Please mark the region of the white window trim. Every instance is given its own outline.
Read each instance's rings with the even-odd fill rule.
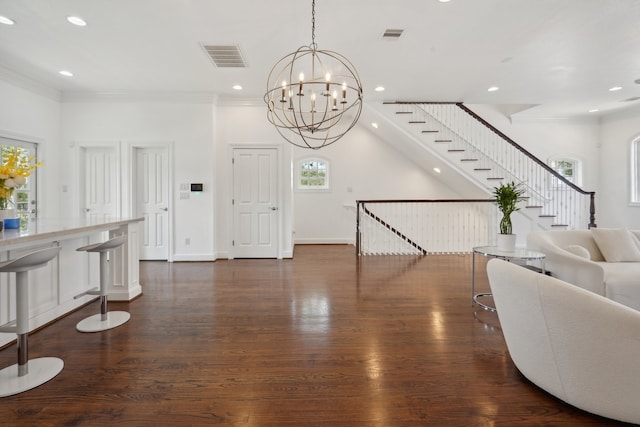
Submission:
[[[328,159],[318,156],[311,157],[306,157],[298,159],[295,164],[295,185],[294,187],[296,192],[331,192],[331,167],[330,162]],[[322,187],[306,187],[300,185],[301,177],[301,164],[308,162],[312,162],[310,161],[323,162],[326,166],[326,185]]]
[[[582,187],[582,164],[583,164],[582,160],[574,156],[566,155],[559,155],[548,158],[547,164],[553,169],[555,170],[551,162],[568,161],[574,163],[574,171],[573,184],[579,187]],[[564,185],[560,186],[554,185],[555,177],[551,182],[551,188],[556,189],[565,188]]]
[[[630,147],[630,153],[629,196],[629,206],[640,206],[640,189],[638,188],[639,182],[638,183],[640,172],[640,136],[637,136],[631,140]]]

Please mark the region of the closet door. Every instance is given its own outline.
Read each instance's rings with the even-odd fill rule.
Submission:
[[[119,213],[120,182],[119,173],[118,150],[114,147],[92,147],[86,146],[81,148],[81,168],[83,169],[81,185],[84,187],[81,206],[85,216],[89,220],[108,220],[118,217]]]

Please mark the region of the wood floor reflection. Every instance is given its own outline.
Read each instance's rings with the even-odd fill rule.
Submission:
[[[80,334],[73,329],[79,320],[98,311],[96,302],[31,335],[30,357],[57,356],[66,361],[63,372],[47,384],[23,394],[0,399],[0,425],[75,426],[184,426],[191,425],[258,426],[553,426],[621,425],[569,407],[531,384],[520,375],[509,358],[495,314],[475,309],[470,304],[471,257],[458,255],[417,257],[371,256],[358,259],[352,246],[297,245],[294,260],[224,260],[208,263],[141,262],[141,274],[144,296],[129,303],[110,303],[110,308],[130,311],[131,321],[118,329],[94,334]],[[0,351],[0,368],[15,362],[15,345]],[[478,276],[478,286],[486,286],[486,280]]]

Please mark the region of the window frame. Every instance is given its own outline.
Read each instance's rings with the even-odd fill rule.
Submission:
[[[300,159],[296,162],[295,175],[295,190],[302,192],[331,192],[331,169],[329,159],[316,156],[314,157],[307,157]],[[317,162],[325,165],[325,183],[321,186],[312,186],[305,185],[301,184],[302,178],[303,165],[313,162]]]
[[[629,206],[640,206],[640,134],[631,140],[630,145],[630,162],[629,185]]]
[[[16,215],[21,219],[20,228],[25,230],[28,225],[28,220],[37,217],[38,179],[38,168],[35,168],[27,179],[27,183],[15,190],[12,196],[13,205],[16,210]],[[34,142],[0,134],[0,147],[8,147],[13,148],[17,147],[29,151],[30,157],[33,157],[34,162],[38,162],[39,156],[38,157],[39,144]],[[27,195],[26,200],[19,201],[20,194]],[[25,209],[19,209],[19,204],[26,204]]]
[[[582,160],[572,156],[562,155],[558,155],[548,159],[548,165],[555,171],[559,173],[570,181],[570,182],[579,187],[582,187]],[[555,164],[559,162],[567,162],[573,164],[573,175],[571,178],[559,172]],[[566,186],[564,184],[560,185],[557,178],[553,177],[550,185],[552,189],[560,190],[561,189],[566,189]]]

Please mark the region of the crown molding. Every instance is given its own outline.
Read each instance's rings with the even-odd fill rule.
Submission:
[[[229,106],[262,107],[266,106],[262,98],[245,98],[226,96],[219,96],[215,105],[220,106]]]
[[[0,65],[0,80],[4,81],[10,84],[38,95],[45,97],[54,101],[60,102],[61,98],[61,92],[35,80],[15,72]]]
[[[65,103],[82,102],[153,102],[176,103],[211,104],[215,104],[218,96],[217,94],[208,92],[99,92],[77,91],[62,91],[61,102]]]

